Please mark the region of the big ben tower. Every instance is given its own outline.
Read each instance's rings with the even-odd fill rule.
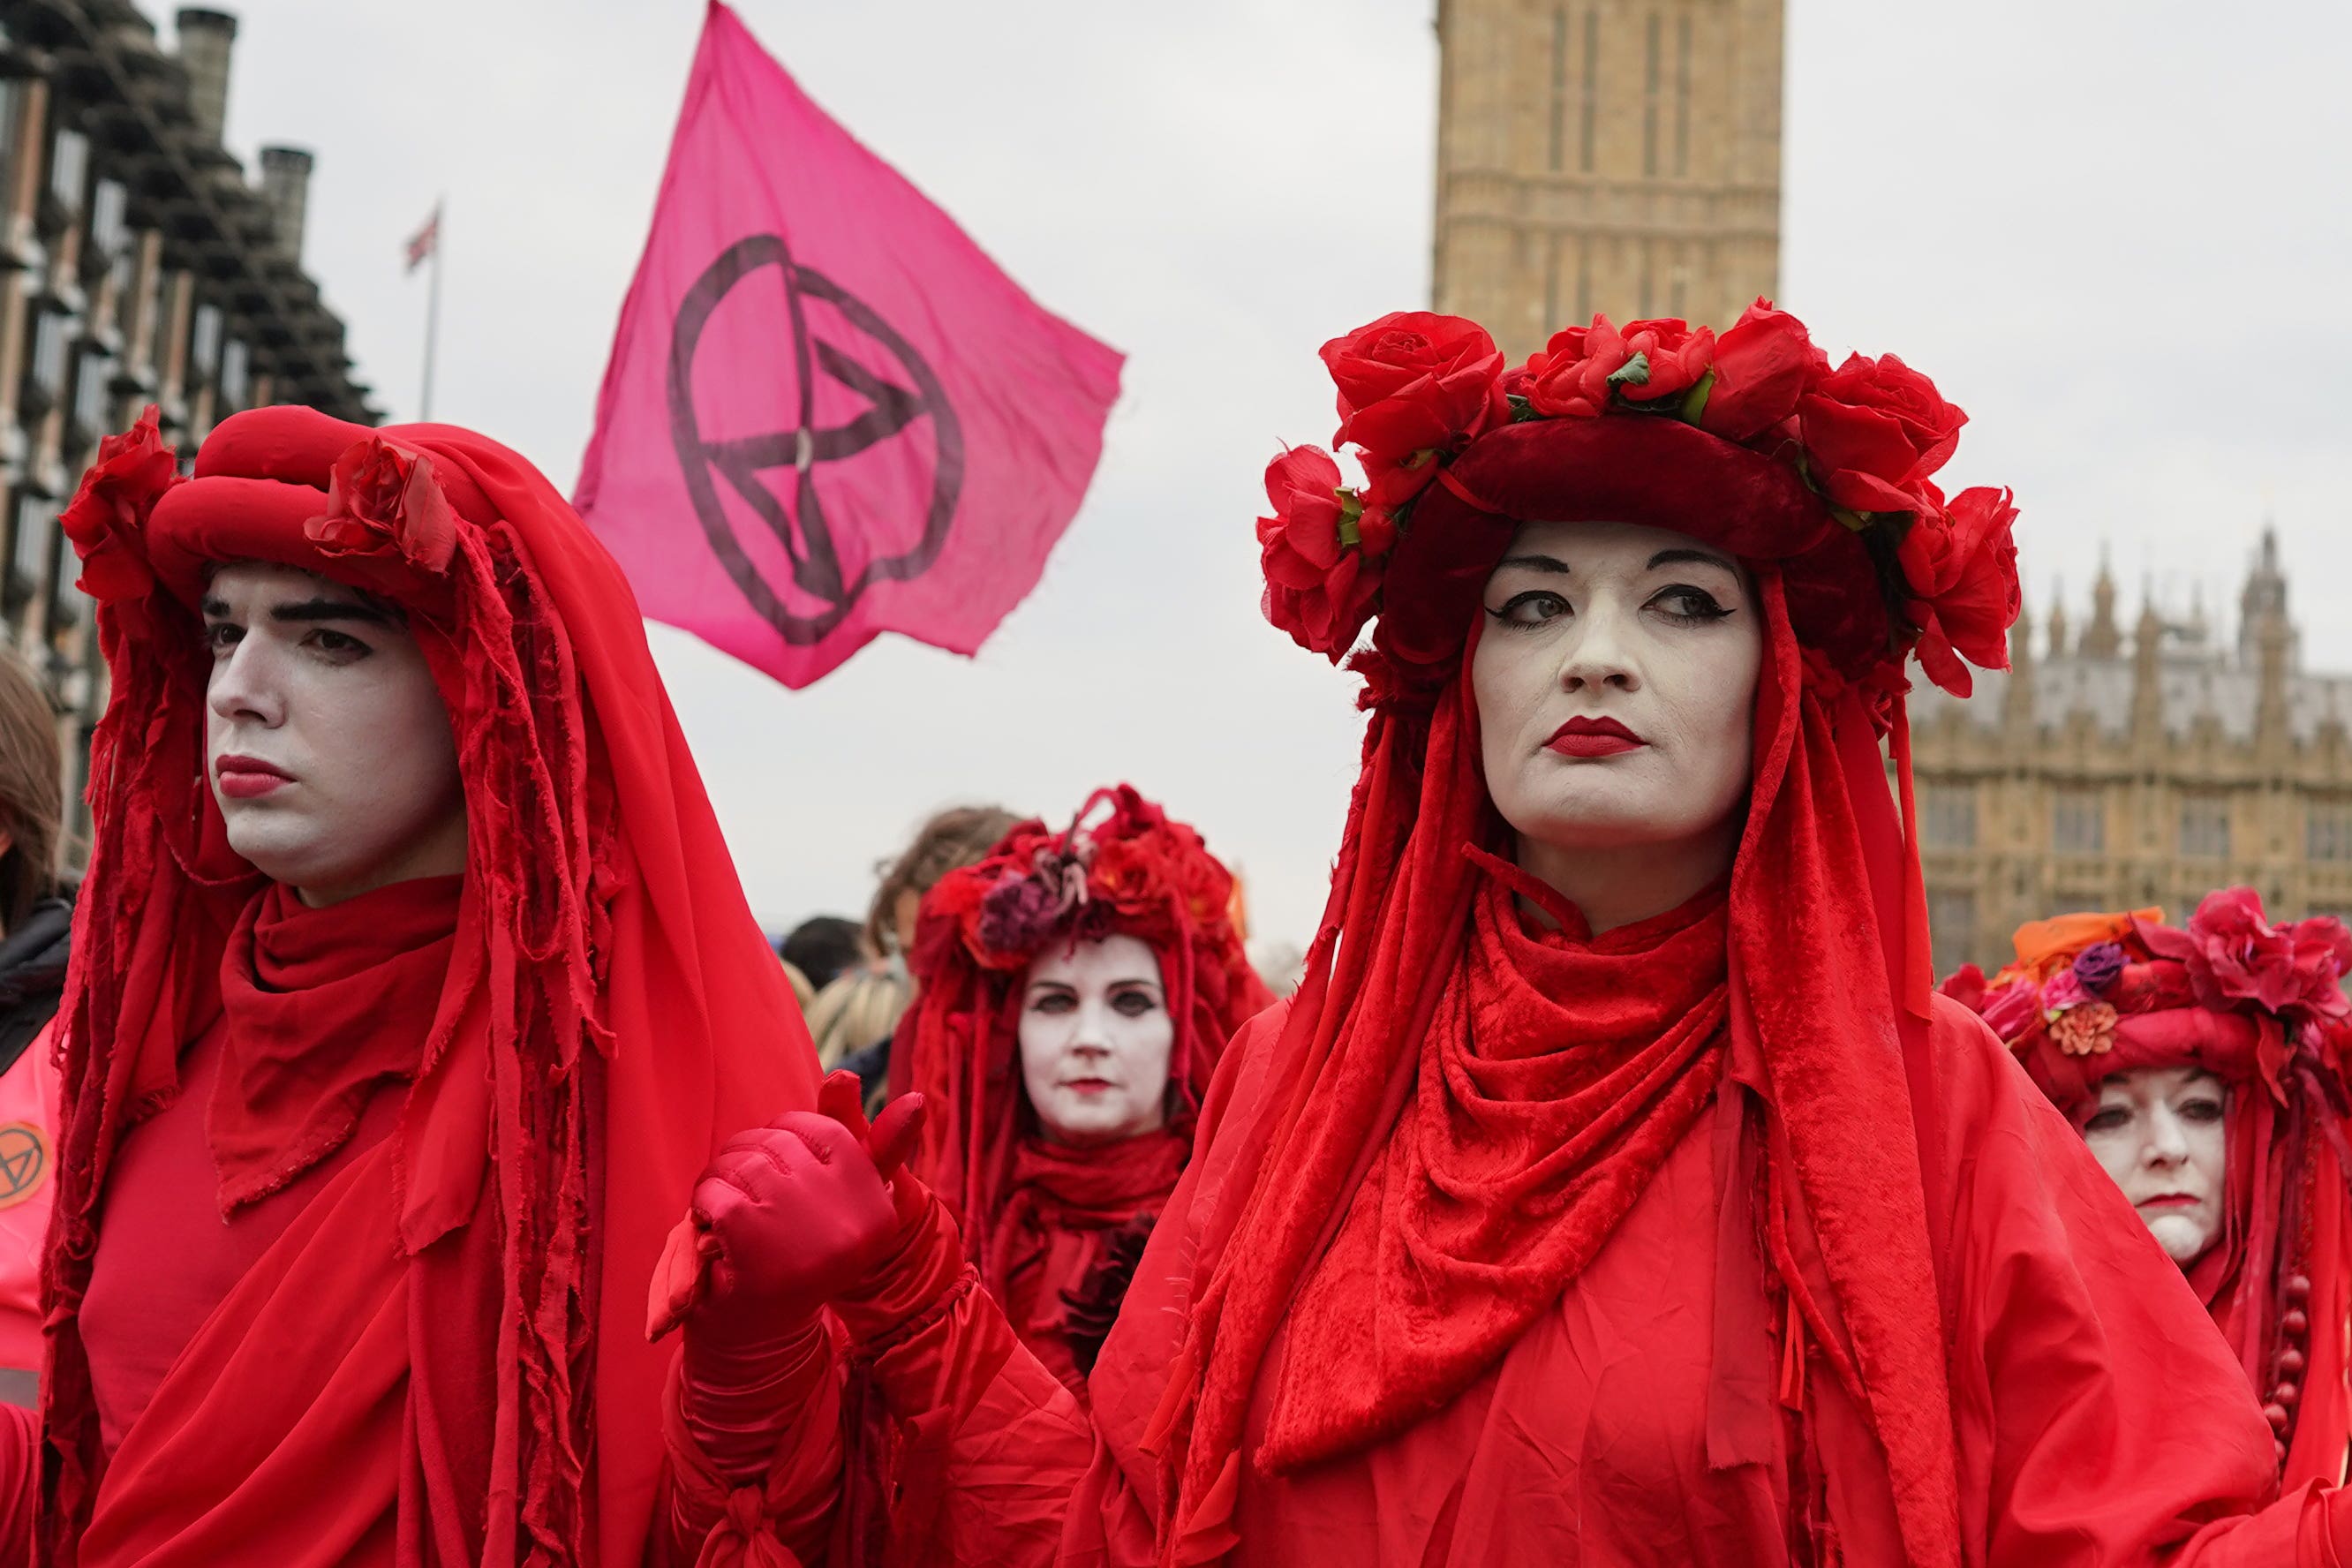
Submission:
[[[1434,308],[1486,324],[1514,360],[1540,346],[1552,331],[1602,312],[1618,321],[1660,315],[1725,328],[1756,298],[1776,292],[1779,247],[1783,0],[1438,0],[1441,76],[1433,269]]]

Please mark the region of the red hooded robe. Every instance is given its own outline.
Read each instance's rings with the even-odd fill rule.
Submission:
[[[653,1542],[667,1351],[644,1342],[640,1303],[678,1201],[725,1132],[814,1101],[815,1061],[783,978],[751,916],[618,568],[541,474],[500,445],[446,425],[367,430],[298,407],[238,414],[210,434],[184,481],[148,419],[106,446],[63,523],[82,556],[113,688],[92,752],[94,842],[67,1004],[59,1191],[50,1247],[43,1556],[53,1563],[634,1563],[682,1543]],[[184,1053],[222,1018],[222,951],[273,891],[228,849],[205,774],[205,651],[195,605],[215,563],[289,564],[366,591],[403,611],[446,702],[466,790],[469,863],[415,1039],[350,1145],[275,1199],[310,1194],[186,1345],[109,1453],[79,1318],[125,1142],[205,1112],[182,1097]],[[216,1105],[210,1135],[225,1173],[233,1167]],[[254,940],[284,942],[268,912]]]

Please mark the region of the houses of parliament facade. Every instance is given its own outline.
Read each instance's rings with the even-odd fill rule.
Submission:
[[[1981,674],[1967,701],[1921,685],[1911,701],[1922,850],[1939,974],[1969,961],[1997,967],[2018,924],[2068,910],[2160,906],[2177,921],[2212,888],[2252,885],[2274,918],[2352,911],[2352,679],[2304,673],[2275,537],[2265,533],[2225,637],[2196,609],[2170,617],[2145,598],[2126,628],[2113,581],[2102,572],[2086,624],[2074,628],[2061,607],[2014,632],[2011,674]],[[1433,280],[1434,308],[1481,321],[1515,358],[1600,310],[1618,321],[1660,314],[1727,326],[1753,299],[1778,291],[1783,3],[1772,0],[1438,0],[1441,75]]]
[[[2352,917],[2352,678],[2304,672],[2274,533],[2265,532],[2240,596],[2233,637],[2217,637],[2200,609],[2175,618],[2145,598],[2127,634],[2118,621],[2114,583],[2102,572],[2088,622],[2076,632],[2056,608],[2039,630],[2024,618],[2012,634],[2011,672],[1981,674],[1967,701],[1925,688],[1911,701],[1923,860],[1939,973],[1969,960],[1990,967],[2008,955],[2008,934],[2021,922],[2062,910],[2158,906],[2179,920],[2212,888],[2242,884],[2256,889],[2273,920],[2315,913]]]

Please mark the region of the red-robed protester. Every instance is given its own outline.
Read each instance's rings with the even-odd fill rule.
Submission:
[[[39,1560],[58,1565],[632,1563],[692,1560],[716,1516],[664,1489],[664,1426],[692,1431],[693,1393],[665,1398],[671,1354],[644,1342],[640,1304],[681,1190],[732,1128],[815,1100],[814,1060],[785,984],[750,913],[617,567],[541,475],[502,446],[446,425],[366,430],[299,408],[268,408],[224,421],[183,480],[153,419],[107,443],[64,521],[94,598],[113,689],[92,749],[94,840],[65,1010],[59,1179],[47,1273]]]
[[[1124,785],[1099,792],[1065,831],[1034,820],[1018,825],[979,863],[950,873],[925,896],[910,963],[919,985],[917,1008],[894,1051],[893,1069],[929,1106],[916,1171],[949,1205],[982,1283],[1003,1307],[1023,1343],[1079,1396],[1147,1237],[1189,1159],[1200,1107],[1227,1040],[1274,999],[1249,963],[1234,920],[1234,880],[1194,831]]]
[[[2066,1115],[2133,1207],[2114,1223],[2149,1231],[2205,1304],[2270,1421],[2285,1488],[2343,1480],[2352,1418],[2346,1350],[2352,1336],[2352,1202],[2347,1202],[2347,1115],[2352,1115],[2352,1007],[2341,982],[2352,961],[2352,931],[2330,917],[2272,925],[2251,888],[2210,893],[2182,929],[2165,924],[2158,911],[2071,914],[2021,927],[2015,936],[2016,962],[1989,980],[1971,965],[1945,984],[1945,992],[1979,1010],[2054,1105]]]
[[[1370,722],[1330,895],[1299,994],[1229,1046],[1202,1114],[1194,1158],[1159,1223],[1090,1381],[1087,1412],[1016,1345],[919,1182],[841,1139],[824,1165],[728,1214],[719,1246],[756,1258],[828,1213],[896,1216],[803,1260],[796,1305],[843,1277],[827,1307],[944,1481],[935,1508],[892,1522],[904,1560],[962,1563],[1771,1564],[2225,1565],[2352,1562],[2342,1494],[2278,1492],[2269,1426],[2198,1302],[2158,1251],[2116,1225],[2113,1184],[1976,1016],[1932,995],[1911,811],[1903,658],[1964,689],[1968,660],[2000,664],[2018,600],[2007,493],[1937,488],[1963,416],[1894,356],[1830,366],[1796,320],[1762,305],[1721,336],[1670,321],[1570,330],[1516,371],[1467,321],[1401,313],[1325,347],[1366,488],[1313,449],[1276,459],[1262,523],[1270,616],[1306,647],[1360,670]]]

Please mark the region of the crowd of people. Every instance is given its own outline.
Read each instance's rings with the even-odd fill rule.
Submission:
[[[1930,975],[1903,698],[1912,671],[1956,690],[2002,662],[2019,603],[2009,493],[1938,485],[1965,416],[1895,355],[1832,364],[1795,318],[1760,303],[1727,331],[1598,319],[1513,366],[1474,322],[1404,311],[1324,346],[1360,484],[1316,447],[1276,458],[1258,533],[1273,624],[1360,678],[1366,741],[1326,904],[1294,994],[1279,1000],[1248,961],[1237,881],[1198,831],[1124,782],[1030,818],[980,805],[943,810],[884,868],[866,916],[811,919],[772,948],[752,920],[618,568],[537,470],[489,438],[442,425],[366,429],[290,406],[239,413],[179,455],[149,418],[105,444],[63,520],[98,610],[112,694],[92,745],[88,846],[66,851],[55,724],[35,681],[0,676],[0,1562],[53,1564],[1742,1564],[2133,1568],[2351,1564],[2352,932],[2332,919],[2274,923],[2251,889],[2218,889],[2175,925],[2159,910],[2064,911],[2017,931],[2011,964]]]

